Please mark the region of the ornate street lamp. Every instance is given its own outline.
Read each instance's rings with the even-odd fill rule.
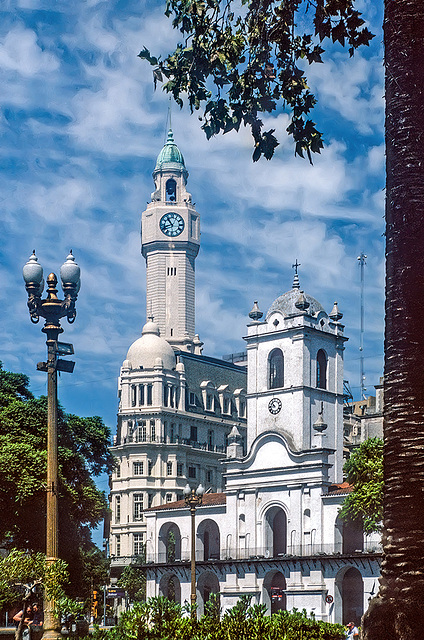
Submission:
[[[188,483],[183,490],[185,502],[190,509],[191,515],[191,615],[193,618],[197,618],[196,605],[196,559],[195,554],[196,550],[195,539],[195,516],[196,508],[201,505],[204,492],[203,486],[200,483],[196,490],[190,488]]]
[[[75,363],[59,359],[57,355],[71,355],[73,351],[72,344],[58,343],[58,335],[63,332],[59,319],[66,317],[69,323],[73,323],[76,316],[75,303],[80,287],[80,270],[71,251],[60,270],[64,300],[59,300],[57,296],[57,276],[52,272],[47,278],[48,288],[46,298],[42,299],[44,286],[43,269],[39,263],[34,251],[23,268],[23,276],[28,296],[28,305],[31,321],[37,324],[41,316],[46,320],[42,331],[47,335],[47,362],[37,363],[37,370],[47,371],[48,379],[47,471],[47,496],[46,551],[47,561],[53,563],[58,557],[58,469],[57,446],[57,371],[66,371],[72,373]],[[55,614],[53,600],[45,600],[44,638],[52,639],[61,638],[59,622]]]

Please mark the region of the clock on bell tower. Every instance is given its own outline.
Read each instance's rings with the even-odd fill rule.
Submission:
[[[195,332],[195,261],[200,245],[200,218],[186,189],[188,173],[186,169],[183,156],[174,141],[171,128],[166,143],[159,154],[153,174],[156,189],[152,194],[150,203],[142,214],[141,229],[141,245],[142,253],[146,260],[146,316],[153,316],[160,329],[160,335],[168,341],[174,348],[201,354],[202,344]]]

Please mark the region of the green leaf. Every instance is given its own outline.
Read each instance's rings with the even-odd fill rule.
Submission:
[[[139,52],[138,56],[139,58],[147,60],[151,65],[157,65],[158,63],[158,59],[150,54],[149,50],[145,47]]]

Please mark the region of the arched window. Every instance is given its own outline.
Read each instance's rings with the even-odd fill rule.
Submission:
[[[286,514],[283,509],[277,506],[272,507],[266,512],[264,520],[264,536],[265,555],[268,557],[277,557],[280,555],[287,553],[287,519]]]
[[[168,201],[175,202],[176,200],[176,186],[177,188],[176,181],[172,178],[166,181],[166,201]]]
[[[275,349],[270,352],[269,358],[269,389],[279,388],[284,386],[284,359],[282,351],[279,349]]]
[[[324,350],[320,349],[317,354],[316,369],[316,384],[317,388],[326,389],[327,387],[327,358],[326,354]]]

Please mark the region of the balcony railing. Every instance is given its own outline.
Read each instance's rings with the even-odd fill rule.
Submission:
[[[285,552],[277,552],[270,548],[225,549],[215,552],[210,552],[206,558],[204,550],[196,550],[196,561],[210,561],[208,562],[239,560],[281,560],[296,557],[325,556],[367,554],[382,553],[382,548],[381,543],[368,541],[364,543],[363,548],[356,549],[344,547],[342,543],[338,544],[323,544],[299,545],[288,547]],[[165,552],[157,554],[151,554],[147,552],[146,564],[164,564],[177,562],[190,562],[190,556],[189,552],[177,553],[171,555]]]
[[[113,442],[114,446],[130,443],[164,444],[178,444],[193,447],[191,448],[218,453],[225,453],[225,445],[214,445],[207,442],[200,442],[192,440],[188,438],[182,438],[178,436],[164,438],[159,436],[151,437],[146,435],[144,438],[139,436],[130,436],[118,439],[116,436]]]

